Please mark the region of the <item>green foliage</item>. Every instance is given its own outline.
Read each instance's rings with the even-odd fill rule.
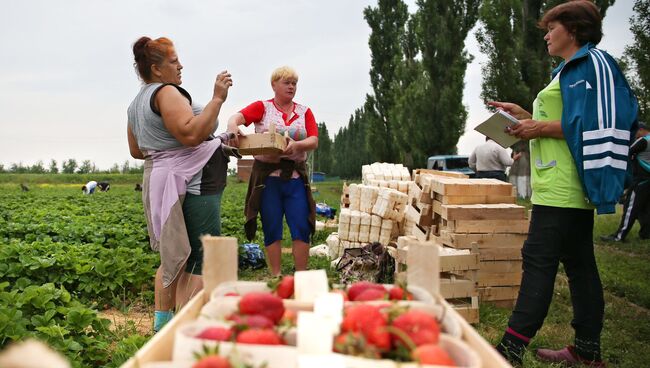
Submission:
[[[333,159],[332,150],[332,146],[333,144],[328,131],[326,124],[322,122],[318,124],[318,134],[319,140],[318,149],[313,152],[314,158],[314,171],[328,173],[332,173],[332,163]]]
[[[639,100],[639,120],[650,123],[650,0],[636,0],[634,6],[635,15],[630,18],[630,29],[634,37],[634,42],[625,48],[624,61],[628,65],[627,79]]]
[[[548,54],[546,44],[543,38],[546,31],[538,28],[537,24],[547,10],[565,1],[562,0],[536,1],[510,0],[483,0],[480,6],[480,26],[476,37],[482,52],[487,55],[488,61],[482,68],[483,79],[481,96],[486,102],[491,100],[512,102],[518,104],[528,111],[532,111],[532,104],[538,92],[548,84],[553,64],[557,64]],[[595,0],[604,18],[607,9],[616,0]]]
[[[43,341],[55,349],[65,354],[73,363],[73,367],[96,366],[103,366],[110,358],[108,349],[110,341],[105,338],[111,335],[108,327],[111,321],[98,318],[97,312],[84,306],[76,300],[62,287],[57,287],[51,283],[40,285],[30,285],[24,282],[19,282],[9,289],[9,282],[1,282],[0,287],[0,348],[13,341],[20,341],[28,337],[33,337]]]
[[[49,169],[49,173],[54,174],[55,174],[59,173],[58,164],[56,160],[52,159],[50,162]]]
[[[97,193],[92,196],[83,196],[75,187],[33,189],[26,193],[15,190],[0,190],[4,199],[0,204],[0,260],[0,278],[7,281],[34,284],[54,283],[57,287],[63,286],[84,302],[97,302],[101,304],[118,305],[123,299],[134,300],[141,293],[148,288],[158,263],[158,256],[150,251],[140,196],[126,188],[116,188],[106,193]]]
[[[77,168],[78,165],[75,159],[68,159],[62,163],[62,173],[71,174],[75,172]]]
[[[347,127],[340,128],[334,139],[332,154],[334,163],[333,167],[332,174],[347,178],[361,178],[361,165],[371,163],[372,159],[366,145],[367,130],[371,123],[368,121],[369,115],[364,113],[364,109],[357,109],[352,117],[351,116]]]
[[[407,5],[401,0],[379,0],[376,7],[368,7],[364,9],[364,17],[371,29],[371,33],[368,41],[372,59],[371,63],[370,78],[374,93],[374,96],[367,96],[364,108],[371,121],[368,130],[367,140],[369,149],[375,161],[392,162],[397,159],[398,143],[394,138],[399,135],[397,122],[390,116],[396,101],[396,96],[400,91],[395,88],[398,81],[397,71],[402,60],[401,41],[405,32],[405,26],[409,16]]]
[[[64,174],[52,175],[48,174],[14,173],[3,173],[0,177],[0,184],[5,183],[22,183],[39,185],[39,187],[47,188],[47,184],[73,184],[78,187],[79,191],[84,184],[91,180],[100,181],[106,181],[112,184],[129,184],[132,190],[135,183],[142,183],[142,173],[128,174],[119,174],[119,172],[115,174],[103,173],[81,174]]]

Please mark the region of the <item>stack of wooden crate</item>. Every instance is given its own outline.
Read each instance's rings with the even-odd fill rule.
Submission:
[[[479,268],[479,257],[476,249],[471,251],[467,249],[462,250],[444,247],[431,241],[424,242],[412,236],[400,236],[397,241],[397,248],[392,254],[395,261],[395,278],[397,282],[405,282],[407,271],[406,267],[409,244],[417,243],[438,247],[439,279],[439,294],[450,303],[458,313],[471,323],[479,322],[478,303],[478,291],[476,287],[476,275]]]
[[[511,307],[517,297],[521,280],[522,265],[521,258],[521,249],[527,233],[529,224],[525,207],[514,204],[516,200],[511,184],[492,179],[466,179],[438,178],[432,182],[432,209],[438,221],[431,233],[431,238],[438,244],[457,249],[470,249],[478,246],[479,260],[479,268],[476,279],[480,300]]]

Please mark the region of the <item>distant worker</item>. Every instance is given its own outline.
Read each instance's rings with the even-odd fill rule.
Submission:
[[[642,239],[650,239],[650,134],[650,130],[646,124],[640,122],[636,137],[637,139],[630,148],[629,157],[633,167],[633,180],[631,185],[628,189],[623,208],[623,215],[618,229],[614,234],[600,237],[603,240],[608,241],[623,242],[638,218],[640,224],[639,237]]]
[[[106,192],[110,190],[110,184],[107,182],[98,182],[97,185],[102,192]]]
[[[25,192],[29,191],[29,189],[25,184],[21,183],[20,186],[22,191]]]
[[[476,172],[476,178],[491,178],[498,179],[502,181],[507,181],[505,171],[507,167],[512,165],[514,161],[521,157],[521,153],[516,153],[512,158],[506,149],[502,147],[494,141],[487,137],[486,138],[486,142],[476,147],[469,158],[469,167]]]
[[[142,191],[142,187],[141,184],[137,183],[136,182],[134,190],[137,191],[141,192]]]
[[[82,185],[82,190],[83,194],[87,194],[88,195],[93,194],[97,186],[97,182],[95,181],[90,181],[83,186]]]

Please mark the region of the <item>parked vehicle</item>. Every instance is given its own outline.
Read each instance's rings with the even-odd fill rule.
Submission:
[[[427,163],[427,168],[430,169],[444,171],[453,171],[462,173],[467,175],[471,177],[475,177],[475,173],[469,166],[468,161],[469,157],[464,155],[436,155],[428,158]]]

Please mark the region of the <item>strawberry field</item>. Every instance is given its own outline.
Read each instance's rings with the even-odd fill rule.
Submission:
[[[151,337],[151,329],[136,329],[134,315],[153,315],[153,276],[159,260],[149,247],[141,202],[141,193],[133,191],[133,183],[124,177],[114,181],[109,192],[83,196],[77,184],[66,184],[61,175],[12,177],[10,181],[0,178],[0,339],[0,349],[11,342],[33,336],[45,341],[70,359],[75,367],[117,367]],[[625,244],[597,244],[596,252],[606,295],[606,318],[602,344],[604,356],[614,367],[644,367],[650,359],[645,347],[650,341],[650,287],[647,280],[650,273],[650,245],[638,239],[635,228]],[[572,342],[573,332],[570,327],[571,305],[566,278],[562,272],[556,281],[556,295],[545,325],[533,342],[532,347],[549,346],[557,348]],[[237,237],[240,243],[244,243],[242,207],[247,184],[230,181],[222,200],[223,234]],[[498,340],[507,323],[509,310],[481,304],[481,322],[477,327],[478,331],[492,343]],[[338,208],[341,182],[318,184],[316,199]],[[595,237],[610,233],[616,228],[620,215],[597,217]],[[269,277],[266,270],[240,270],[240,279],[265,280]],[[330,269],[327,259],[311,257],[310,268],[326,268],[329,278],[336,280],[338,275]],[[106,310],[115,310],[126,316],[128,322],[117,325],[114,320],[103,317]],[[291,255],[287,253],[283,255],[283,274],[292,273]],[[525,361],[527,367],[547,367],[528,354]],[[328,232],[318,232],[315,244],[322,244]],[[21,192],[19,182],[28,182],[29,192]]]

